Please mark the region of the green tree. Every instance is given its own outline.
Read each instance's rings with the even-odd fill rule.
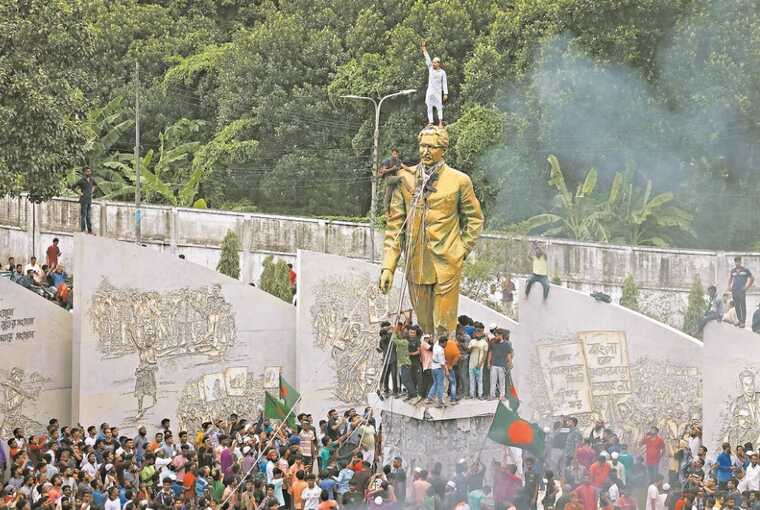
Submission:
[[[557,158],[553,155],[549,155],[548,159],[551,169],[549,183],[557,190],[554,199],[554,212],[536,215],[528,220],[531,231],[545,227],[544,234],[548,236],[562,236],[582,241],[608,241],[609,204],[614,202],[616,197],[611,194],[607,201],[599,200],[594,193],[597,185],[597,172],[593,168],[588,171],[582,184],[578,185],[574,193],[569,190]]]
[[[20,0],[0,2],[0,105],[0,192],[0,196],[27,191],[44,200],[58,193],[68,170],[82,161],[83,135],[78,117],[87,104],[82,88],[88,80],[84,65],[89,59],[93,51],[90,28],[85,21],[85,8],[80,0]]]
[[[229,229],[223,240],[221,247],[221,254],[220,259],[217,265],[217,271],[230,277],[236,279],[240,279],[240,254],[241,246],[237,235]]]
[[[698,326],[700,321],[704,315],[706,305],[705,300],[705,292],[698,274],[694,279],[688,297],[688,302],[683,324],[682,331],[694,337],[701,338],[701,334],[698,331]]]
[[[620,305],[639,312],[639,305],[638,301],[639,295],[639,289],[636,284],[632,275],[627,275],[623,282],[622,295],[620,301]]]
[[[289,281],[289,269],[287,263],[282,260],[275,261],[272,256],[267,256],[263,263],[263,269],[260,280],[260,288],[265,291],[289,303],[292,302],[292,293]]]
[[[693,216],[686,211],[674,205],[675,195],[671,192],[660,193],[652,196],[652,181],[647,178],[645,189],[640,189],[634,185],[631,172],[618,172],[613,179],[611,195],[617,197],[611,207],[611,241],[615,243],[664,247],[670,245],[674,232],[681,231],[696,236],[691,227]]]
[[[195,164],[194,156],[200,147],[200,142],[190,141],[201,126],[203,121],[182,119],[159,134],[159,145],[157,149],[149,149],[145,155],[140,158],[141,190],[143,200],[149,203],[163,203],[178,207],[206,208],[206,200],[198,196],[200,187],[207,173],[208,164]],[[112,180],[104,182],[104,189],[108,190],[104,198],[111,199],[115,198],[129,199],[135,195],[136,173],[133,154],[119,153],[114,160],[103,163],[103,166],[115,172],[112,176]]]

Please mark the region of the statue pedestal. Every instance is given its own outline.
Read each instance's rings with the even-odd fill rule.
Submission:
[[[380,400],[376,394],[369,394],[368,399],[371,407],[381,415],[384,464],[390,463],[396,455],[402,458],[410,480],[412,470],[417,467],[430,471],[436,462],[442,462],[444,477],[453,478],[455,463],[464,458],[468,467],[480,456],[480,461],[487,470],[486,482],[491,483],[491,464],[493,460],[502,461],[506,452],[515,462],[519,463],[519,450],[505,447],[486,438],[498,401],[462,400],[457,404],[442,409],[420,405],[414,406],[397,398],[387,398]]]

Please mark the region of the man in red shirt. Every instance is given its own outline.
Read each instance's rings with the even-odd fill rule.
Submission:
[[[59,246],[59,238],[54,238],[51,245],[47,248],[46,253],[46,262],[50,271],[54,271],[58,264],[58,259],[61,253]]]
[[[645,453],[644,458],[650,483],[653,483],[658,473],[661,459],[665,449],[665,444],[663,440],[658,434],[658,428],[653,426],[641,442],[642,445],[645,446]]]
[[[292,264],[288,263],[287,265],[289,269],[289,282],[292,294],[295,295],[296,293],[296,287],[297,275],[293,268]]]
[[[591,483],[595,488],[599,490],[604,487],[605,483],[609,477],[611,466],[606,461],[606,457],[600,454],[596,461],[589,467],[589,475]]]
[[[579,500],[583,507],[583,510],[597,510],[598,493],[592,484],[588,476],[586,476],[581,484],[572,492],[577,495]]]
[[[595,452],[591,446],[588,438],[584,438],[581,443],[576,450],[575,455],[577,460],[581,464],[586,468],[590,468],[596,457]]]
[[[494,462],[494,487],[493,491],[494,503],[496,508],[505,508],[511,505],[517,499],[517,495],[522,486],[522,479],[516,475],[517,466],[513,464],[509,464],[502,466],[499,462]]]

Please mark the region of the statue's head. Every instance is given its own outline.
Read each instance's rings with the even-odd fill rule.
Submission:
[[[430,167],[442,160],[449,143],[449,138],[447,130],[441,127],[429,126],[422,130],[418,136],[420,160],[426,166]]]

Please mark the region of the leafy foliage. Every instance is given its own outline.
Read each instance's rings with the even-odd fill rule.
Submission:
[[[282,260],[276,260],[276,262],[271,255],[266,257],[263,263],[263,269],[260,280],[260,288],[265,291],[289,303],[292,301],[292,293],[289,281],[289,269],[286,262]]]
[[[704,314],[706,305],[705,300],[705,292],[699,276],[695,276],[688,296],[687,308],[684,317],[684,321],[682,331],[693,336],[698,337],[698,325]]]
[[[85,104],[83,89],[85,78],[82,66],[93,52],[90,29],[85,20],[83,3],[75,0],[23,0],[0,2],[0,137],[0,196],[26,191],[39,198],[50,198],[60,191],[63,180],[73,163],[80,163],[83,155],[83,132],[77,116]]]
[[[230,277],[236,279],[240,279],[240,253],[241,247],[237,236],[233,231],[229,230],[222,242],[220,259],[217,266],[217,271]]]
[[[639,307],[638,299],[639,297],[639,289],[636,284],[632,275],[627,275],[623,282],[622,295],[620,301],[620,305],[630,309],[638,311]]]
[[[441,57],[448,75],[450,92],[445,114],[452,135],[447,162],[471,175],[491,229],[514,232],[538,229],[552,235],[643,245],[746,249],[756,244],[760,207],[756,204],[760,97],[760,41],[760,12],[752,0],[593,0],[366,0],[111,0],[0,0],[0,145],[0,195],[30,191],[43,198],[53,196],[87,164],[93,168],[101,191],[110,198],[133,200],[132,129],[135,61],[140,64],[141,149],[145,162],[144,196],[150,201],[183,206],[199,205],[317,216],[365,217],[370,205],[374,111],[368,103],[340,98],[347,94],[380,96],[411,87],[418,93],[384,103],[381,116],[380,157],[396,144],[406,162],[417,160],[415,136],[425,122],[424,95],[427,73],[419,46],[424,38],[432,55]]]

